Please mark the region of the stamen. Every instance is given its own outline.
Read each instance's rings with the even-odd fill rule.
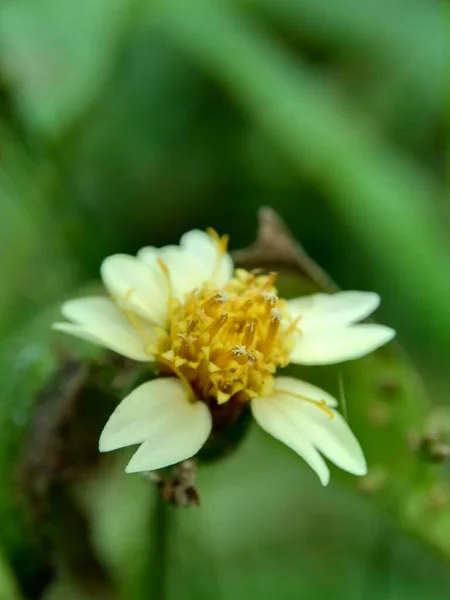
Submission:
[[[273,292],[263,292],[262,295],[264,299],[270,306],[274,307],[278,298],[276,294]]]
[[[125,294],[124,295],[124,300],[129,301],[131,297],[135,292],[136,291],[135,288],[129,288]]]
[[[158,265],[161,269],[165,278],[167,283],[169,296],[168,307],[169,307],[168,314],[169,320],[171,317],[174,297],[173,290],[173,286],[171,277],[169,269],[165,261],[158,257],[157,260]]]
[[[302,317],[300,316],[299,316],[290,324],[286,331],[286,335],[290,335],[296,331],[298,332],[302,332],[301,331],[297,326]]]
[[[244,345],[237,345],[233,347],[232,352],[233,356],[238,364],[242,365],[248,362],[247,349]]]
[[[282,314],[280,310],[276,308],[273,308],[271,312],[271,321],[276,321],[280,322],[282,317]]]
[[[217,253],[216,261],[211,279],[211,283],[215,285],[222,264],[223,258],[227,251],[229,236],[225,235],[221,237],[218,234],[213,228],[207,228],[207,232],[210,236],[216,243],[218,252]]]
[[[253,270],[252,272],[246,273],[245,281],[247,285],[252,285],[256,278],[256,274]]]
[[[181,343],[181,345],[179,351],[180,356],[184,359],[186,359],[189,357],[190,351],[190,347],[188,343],[184,338]]]
[[[236,270],[235,277],[218,290],[217,282],[222,268],[228,241],[227,237],[219,237],[216,232],[208,230],[216,246],[216,262],[212,281],[189,293],[182,302],[173,296],[173,288],[169,270],[165,261],[158,260],[159,267],[166,278],[171,298],[170,326],[163,337],[147,347],[152,349],[190,389],[190,397],[215,398],[220,404],[239,395],[240,401],[245,402],[252,398],[270,393],[274,384],[273,376],[277,368],[288,363],[291,342],[287,338],[297,330],[297,322],[286,313],[287,324],[284,319],[284,302],[279,299],[274,284],[277,273],[261,275],[243,270]],[[312,403],[332,418],[332,413],[323,402],[302,399]],[[132,316],[137,326],[146,334],[136,317]],[[152,339],[152,330],[146,329]]]
[[[201,308],[198,310],[197,310],[196,314],[204,324],[205,323],[207,322],[207,317],[203,309]]]
[[[268,352],[272,346],[275,341],[280,326],[281,320],[281,313],[276,309],[272,309],[271,313],[270,322],[266,339],[261,343],[260,351],[264,354]]]
[[[123,311],[129,320],[132,326],[137,332],[141,337],[146,344],[150,345],[154,344],[154,341],[147,331],[145,329],[144,325],[139,321],[139,317],[131,310],[125,310]]]
[[[187,301],[185,305],[184,310],[186,315],[191,315],[195,313],[197,309],[197,296],[196,291],[194,291]]]
[[[194,345],[196,341],[195,337],[191,335],[182,333],[178,333],[177,336],[181,341],[180,352],[183,354],[188,355],[194,351]]]
[[[228,316],[226,313],[222,313],[219,318],[214,320],[212,324],[207,328],[207,332],[208,332],[210,336],[211,341],[227,321],[228,320]]]
[[[226,368],[229,365],[230,361],[235,360],[238,358],[233,352],[234,348],[224,352],[217,357],[214,362],[218,366],[222,369]]]
[[[162,355],[160,355],[159,360],[167,365],[174,373],[180,380],[185,387],[188,393],[188,400],[193,403],[196,398],[194,390],[191,386],[189,380],[185,376],[182,370],[175,366],[173,362],[167,359]]]
[[[188,334],[189,334],[195,331],[198,326],[200,321],[197,319],[193,319],[189,324],[187,330]]]
[[[221,293],[217,293],[202,304],[202,310],[203,310],[205,314],[210,315],[211,310],[212,308],[216,308],[218,304],[220,304],[226,301],[226,294]]]
[[[232,349],[232,353],[236,356],[238,356],[245,355],[247,352],[246,346],[244,345],[237,345]]]
[[[332,421],[335,416],[333,411],[329,407],[324,399],[319,400],[315,400],[306,396],[299,394],[286,390],[280,389],[276,389],[276,392],[292,397],[296,398],[314,405],[316,407],[323,411]]]
[[[250,347],[253,342],[255,336],[257,325],[257,321],[254,319],[246,322],[244,329],[244,334],[243,338],[242,343],[244,347]]]
[[[155,352],[150,352],[150,347],[154,347],[155,341],[146,330],[139,317],[133,310],[122,307],[121,309],[124,313],[130,322],[131,326],[135,329],[142,339],[146,346],[146,352],[152,354]],[[133,294],[135,293],[135,288],[129,288],[122,298],[128,302]],[[117,297],[112,296],[116,302],[118,301]]]
[[[211,238],[215,241],[217,245],[219,250],[222,254],[226,253],[228,245],[229,237],[228,235],[219,236],[219,234],[212,228],[207,228],[206,231]]]
[[[242,305],[241,310],[243,315],[246,315],[249,310],[251,309],[254,304],[254,303],[252,300],[248,299]]]
[[[235,371],[231,373],[230,377],[231,381],[236,382],[241,379],[242,376],[245,372],[248,367],[248,361],[244,362],[246,363],[240,365]]]
[[[266,282],[263,284],[262,289],[265,290],[270,290],[273,286],[278,276],[278,272],[272,272],[268,274]]]
[[[265,318],[269,317],[272,313],[276,304],[277,300],[278,299],[276,294],[272,292],[264,292],[263,291],[262,296],[266,304],[265,311]]]

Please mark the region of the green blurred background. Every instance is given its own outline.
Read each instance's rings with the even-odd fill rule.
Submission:
[[[327,598],[347,600],[445,599],[450,596],[450,515],[447,468],[412,450],[411,439],[440,426],[438,443],[447,448],[450,335],[449,241],[447,79],[448,6],[434,0],[0,0],[0,270],[3,274],[0,298],[0,600],[151,599],[283,600]],[[258,208],[265,205],[276,209],[309,253],[345,289],[375,290],[384,298],[376,319],[397,329],[399,342],[413,359],[411,364],[396,347],[343,369],[349,419],[368,454],[371,471],[364,484],[333,470],[331,487],[322,490],[314,474],[287,450],[254,428],[232,456],[200,468],[201,509],[176,510],[162,505],[149,482],[122,473],[126,453],[106,458],[57,484],[58,493],[45,498],[45,515],[32,516],[19,471],[38,392],[60,364],[65,351],[84,357],[87,349],[48,330],[60,302],[97,278],[100,261],[109,253],[137,251],[141,246],[174,243],[187,229],[212,227],[231,236],[231,249],[243,248],[256,238]],[[307,375],[337,396],[341,370],[318,368]],[[382,396],[394,378],[394,398]]]

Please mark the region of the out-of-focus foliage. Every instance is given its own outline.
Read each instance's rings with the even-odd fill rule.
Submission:
[[[3,277],[0,294],[0,600],[43,597],[49,600],[172,598],[358,598],[447,598],[450,580],[448,467],[426,464],[417,452],[417,437],[440,425],[446,434],[450,337],[449,218],[446,170],[449,139],[445,109],[448,18],[446,3],[436,0],[90,0],[3,0],[0,4],[0,267]],[[389,358],[369,358],[342,369],[349,418],[369,456],[372,474],[363,483],[334,472],[330,489],[323,489],[296,456],[254,429],[233,456],[200,469],[201,508],[184,511],[161,507],[149,482],[123,474],[123,452],[72,476],[62,486],[64,497],[37,524],[26,510],[18,470],[28,423],[33,419],[37,393],[68,351],[87,358],[85,347],[48,330],[59,302],[98,276],[99,263],[109,252],[135,252],[141,245],[174,243],[188,228],[212,226],[231,235],[231,248],[243,247],[254,239],[258,207],[273,205],[308,251],[345,289],[375,289],[384,297],[378,319],[395,327],[424,380],[424,389],[411,365],[393,350]],[[89,586],[69,564],[66,544],[54,533],[67,506],[87,529],[95,573]],[[306,375],[338,395],[337,369],[316,368]],[[380,399],[373,383],[381,378],[389,391],[392,378],[401,380],[401,396]]]

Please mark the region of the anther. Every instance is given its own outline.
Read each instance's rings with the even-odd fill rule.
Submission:
[[[271,311],[271,322],[275,322],[276,321],[280,322],[282,317],[282,314],[280,310],[276,308],[273,308]]]
[[[210,315],[212,309],[217,307],[217,305],[221,304],[227,301],[228,295],[223,292],[219,292],[214,295],[202,304],[202,309],[206,315]]]
[[[278,276],[278,272],[272,272],[268,274],[266,282],[263,284],[262,289],[265,290],[270,290],[273,286]]]
[[[273,310],[278,310],[274,308],[278,299],[277,295],[275,293],[271,292],[263,292],[262,295],[266,305],[265,308],[265,316],[266,318],[273,314]]]
[[[281,321],[281,315],[280,311],[276,309],[272,309],[270,319],[267,335],[266,339],[261,343],[260,350],[263,354],[267,353],[271,348],[274,343],[277,336]]]
[[[263,292],[262,295],[265,301],[272,307],[274,307],[278,298],[276,294],[273,292]]]
[[[238,356],[245,355],[247,352],[246,346],[244,345],[236,345],[232,350],[233,355]]]
[[[257,325],[257,321],[253,319],[245,323],[244,330],[244,334],[243,338],[242,343],[245,347],[250,347],[253,342],[256,333]]]
[[[211,341],[223,326],[224,326],[228,319],[228,315],[226,313],[222,313],[219,318],[214,320],[208,328],[207,331],[209,333],[210,339]]]
[[[232,348],[231,352],[234,359],[239,365],[243,365],[248,364],[248,358],[247,349],[245,346],[241,345],[237,345]]]

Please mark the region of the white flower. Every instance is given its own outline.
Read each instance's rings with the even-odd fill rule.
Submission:
[[[342,292],[331,295],[319,294],[287,301],[279,298],[275,286],[276,274],[261,275],[237,269],[234,273],[231,258],[227,252],[227,238],[195,230],[183,235],[178,246],[142,248],[136,257],[119,254],[106,258],[101,267],[102,278],[111,298],[95,297],[72,300],[63,304],[62,311],[68,322],[54,324],[54,328],[99,344],[133,360],[157,363],[164,376],[143,384],[126,397],[113,412],[102,433],[99,445],[101,452],[136,444],[141,445],[127,466],[127,472],[154,470],[180,462],[195,455],[209,438],[213,429],[212,413],[217,414],[228,401],[227,413],[239,410],[249,401],[255,419],[261,427],[298,453],[316,472],[324,486],[329,482],[329,471],[322,455],[350,473],[364,475],[367,469],[360,445],[344,420],[335,409],[337,401],[324,391],[308,383],[289,377],[275,376],[276,370],[290,363],[309,365],[330,364],[361,357],[393,339],[394,331],[379,324],[356,324],[373,312],[379,304],[378,294],[363,292]]]

